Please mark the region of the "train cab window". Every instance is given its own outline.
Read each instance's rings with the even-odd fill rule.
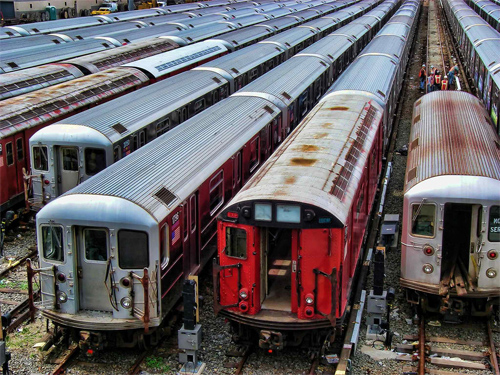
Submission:
[[[261,137],[258,137],[252,141],[250,145],[250,164],[249,162],[250,169],[250,173],[254,171],[257,166],[259,165],[260,159],[260,154],[259,149],[260,145],[259,138]]]
[[[105,149],[87,148],[85,150],[85,173],[88,175],[94,175],[106,168]]]
[[[98,261],[102,262],[106,261],[108,257],[107,252],[108,245],[107,238],[108,238],[107,231],[103,229],[86,229],[83,231],[85,254],[85,259],[91,261]]]
[[[42,239],[43,255],[46,260],[51,261],[55,261],[62,262],[64,259],[64,254],[62,246],[63,242],[63,227],[58,226],[49,225],[51,226],[42,226]]]
[[[61,149],[62,153],[63,170],[68,171],[78,171],[78,151],[76,148],[70,147],[65,147]]]
[[[23,159],[24,157],[23,140],[22,138],[18,138],[16,141],[17,157],[17,159],[18,161]]]
[[[6,144],[6,158],[7,164],[8,166],[13,164],[14,162],[13,151],[13,147],[12,142],[10,142]]]
[[[47,147],[45,146],[35,146],[32,148],[33,154],[33,167],[35,170],[44,171],[48,171],[48,156]]]
[[[209,189],[210,195],[209,199],[210,205],[210,215],[214,215],[216,211],[222,204],[224,200],[223,177],[223,171],[220,171],[216,176],[212,178],[209,184]]]
[[[493,242],[500,242],[500,206],[491,206],[489,216],[488,237],[488,241]]]
[[[120,230],[118,234],[118,245],[119,267],[123,269],[141,269],[149,266],[148,240],[148,236],[146,232],[129,230]]]
[[[162,237],[160,238],[161,244],[161,267],[164,268],[168,265],[169,261],[170,254],[169,251],[169,228],[167,224],[165,224],[162,228],[160,236]]]
[[[247,248],[246,239],[247,235],[245,230],[243,229],[231,227],[226,227],[226,246],[225,250],[228,257],[232,257],[236,258],[245,259],[247,258]]]
[[[133,138],[133,151],[137,150],[138,148],[138,139],[137,135],[134,135]]]
[[[434,237],[435,224],[436,206],[433,204],[412,204],[412,235],[416,236],[427,237]]]
[[[218,90],[215,90],[213,93],[213,97],[212,104],[214,104],[218,102],[219,100],[219,94]]]

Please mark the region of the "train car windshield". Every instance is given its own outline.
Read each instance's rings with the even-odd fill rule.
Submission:
[[[226,255],[229,257],[233,257],[242,259],[246,259],[247,255],[247,248],[246,243],[247,235],[245,230],[243,229],[231,227],[226,227]]]
[[[490,209],[489,221],[488,232],[488,240],[491,242],[500,242],[500,206],[492,206]]]
[[[62,227],[56,226],[42,226],[42,237],[43,255],[46,260],[62,262],[64,259],[64,253],[62,248],[63,238],[63,231]]]
[[[85,148],[85,173],[90,176],[90,175],[94,175],[106,168],[105,150],[101,149],[91,148]]]
[[[86,260],[95,261],[106,261],[108,257],[107,254],[107,234],[106,230],[100,229],[84,229],[85,251],[85,256]]]
[[[147,233],[139,231],[125,230],[120,230],[118,234],[118,242],[119,264],[120,268],[125,269],[141,269],[149,266],[148,239]]]
[[[48,171],[48,166],[47,147],[45,146],[35,146],[32,148],[33,152],[33,167],[35,170],[44,171]]]
[[[412,234],[416,236],[432,237],[434,236],[435,218],[435,204],[413,204],[412,207]]]

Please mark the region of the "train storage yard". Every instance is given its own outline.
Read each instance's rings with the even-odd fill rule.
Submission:
[[[205,374],[499,374],[500,342],[499,307],[500,135],[500,4],[487,0],[378,0],[229,2],[218,0],[128,12],[3,27],[0,33],[1,208],[3,221],[0,301],[10,374],[174,374],[182,370],[179,358],[200,363],[198,369]],[[199,308],[195,311],[189,301],[187,276],[198,276]],[[180,331],[202,339],[195,351],[177,336]],[[202,334],[192,329],[197,312]]]

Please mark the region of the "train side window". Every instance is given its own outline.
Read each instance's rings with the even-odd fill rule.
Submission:
[[[186,201],[183,208],[183,235],[184,241],[187,241],[189,232],[188,229],[188,212],[187,201]]]
[[[490,211],[489,217],[488,236],[488,241],[493,242],[500,242],[500,206],[491,206]]]
[[[131,138],[133,138],[133,151],[137,150],[138,148],[138,139],[137,135],[135,135]]]
[[[43,255],[46,260],[62,262],[64,259],[64,252],[62,247],[63,241],[63,228],[59,226],[52,226],[42,226],[42,239]]]
[[[35,170],[44,171],[48,171],[48,159],[47,155],[48,155],[47,147],[45,146],[35,146],[32,148],[33,154],[33,166]]]
[[[146,143],[146,134],[144,130],[139,133],[139,147],[141,147],[145,145]]]
[[[223,177],[223,171],[221,171],[210,180],[209,186],[210,198],[209,196],[210,208],[210,215],[214,215],[217,210],[222,204],[224,200]]]
[[[161,135],[166,133],[169,129],[170,123],[170,119],[168,118],[167,117],[164,121],[160,122],[156,125],[156,136],[158,137]]]
[[[7,165],[9,166],[13,164],[14,162],[13,151],[13,147],[12,142],[10,142],[6,144],[6,155]]]
[[[250,173],[252,173],[259,164],[260,160],[259,144],[260,146],[259,139],[261,137],[257,137],[251,142],[250,147],[250,164],[249,162],[250,168]]]
[[[118,234],[118,245],[119,267],[123,269],[141,269],[149,266],[148,239],[148,234],[142,231],[126,230],[120,230]]]
[[[247,258],[247,232],[243,229],[232,227],[226,227],[226,246],[225,250],[228,257],[232,257],[236,258],[245,259]]]
[[[258,76],[258,68],[255,68],[251,70],[249,74],[249,82],[251,82],[257,78]]]
[[[205,100],[206,99],[202,98],[195,102],[194,107],[194,113],[197,114],[201,112],[205,107]]]
[[[241,178],[241,152],[238,152],[234,159],[233,160],[233,188],[240,182]]]
[[[89,148],[85,148],[85,171],[86,175],[94,175],[103,170],[106,166],[105,149]]]
[[[24,156],[23,141],[23,139],[22,138],[18,138],[16,141],[17,156],[17,160],[23,160]]]
[[[427,237],[434,237],[435,225],[436,206],[433,204],[424,204],[412,204],[412,235],[416,236]]]
[[[107,260],[108,256],[107,255],[108,243],[107,239],[108,235],[106,230],[102,229],[84,229],[84,238],[85,258],[86,260],[103,262]]]
[[[213,92],[213,99],[212,104],[214,104],[218,102],[219,100],[219,93],[217,89]]]
[[[169,228],[167,224],[164,224],[161,230],[161,267],[164,268],[168,265],[169,261],[170,254],[169,251]]]
[[[190,198],[190,224],[191,232],[194,232],[196,228],[197,223],[196,212],[196,196],[194,195],[193,194]]]

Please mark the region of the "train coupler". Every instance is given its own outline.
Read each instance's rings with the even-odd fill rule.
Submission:
[[[99,333],[92,333],[88,331],[80,331],[79,336],[80,334],[80,339],[78,343],[79,348],[83,352],[88,356],[91,356],[97,351],[104,349],[105,345],[103,335]]]
[[[261,330],[259,334],[259,347],[263,349],[275,351],[284,349],[284,343],[283,336],[281,332],[277,332],[265,330]]]

